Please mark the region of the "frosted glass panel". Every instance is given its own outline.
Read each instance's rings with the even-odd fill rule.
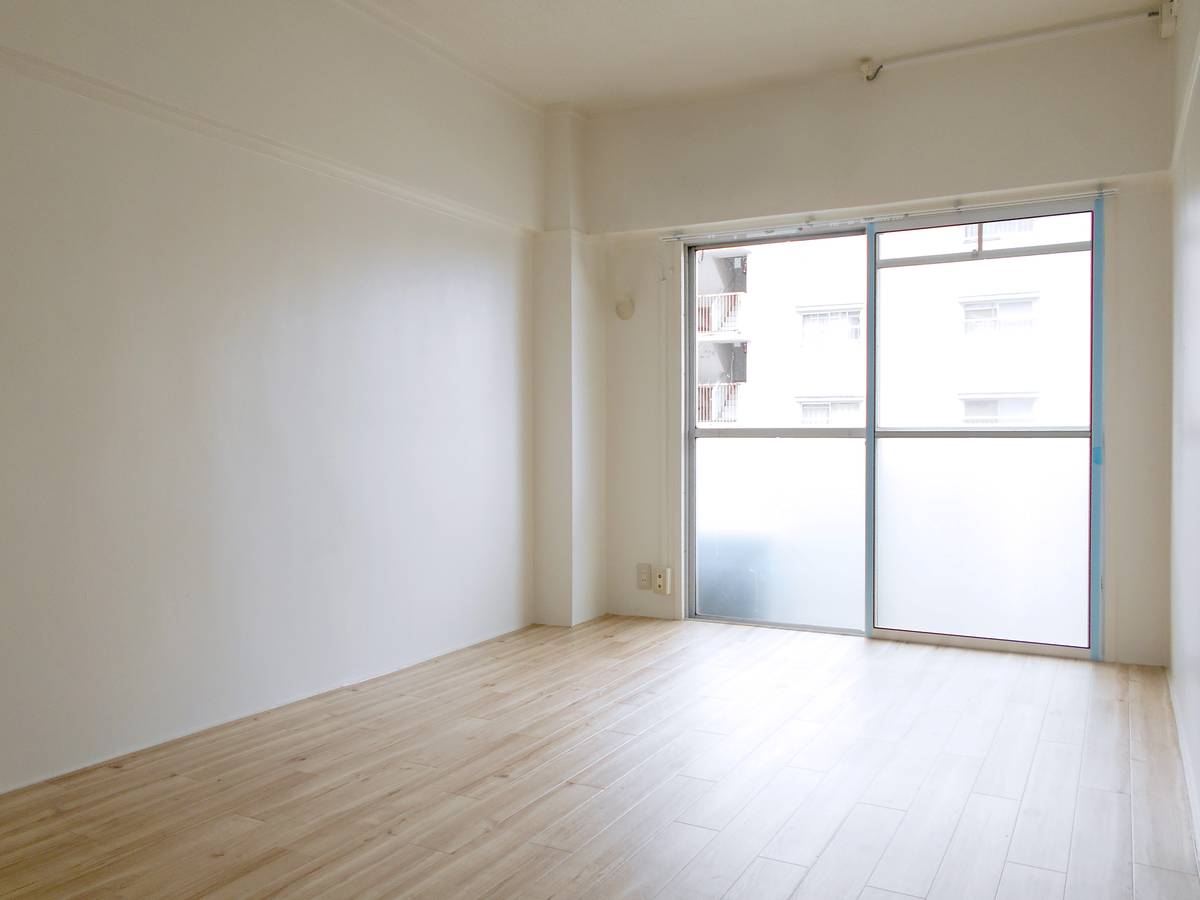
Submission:
[[[696,502],[697,610],[703,615],[858,630],[864,626],[864,486],[865,442],[861,439],[725,439],[699,439],[696,444]]]
[[[878,426],[884,428],[1088,427],[1090,420],[1091,286],[1091,255],[1090,251],[881,269],[878,282]]]
[[[696,421],[699,428],[774,427],[865,427],[865,355],[866,239],[864,234],[697,251],[695,258]]]
[[[1088,645],[1089,538],[1089,440],[1073,438],[973,438],[951,439],[893,438],[877,442],[876,545],[876,622],[878,627],[1074,646]]]

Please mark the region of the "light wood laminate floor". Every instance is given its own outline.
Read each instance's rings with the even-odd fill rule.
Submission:
[[[534,627],[353,687],[316,697],[0,797],[0,895],[124,897],[706,897],[894,900],[1200,898],[1174,721],[1162,670],[719,624],[608,617],[573,629]]]

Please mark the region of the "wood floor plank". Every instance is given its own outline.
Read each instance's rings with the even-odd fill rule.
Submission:
[[[1042,740],[1076,744],[1082,744],[1085,732],[1088,706],[1091,690],[1093,664],[1077,660],[1057,660],[1058,667],[1045,716],[1041,736]]]
[[[968,801],[928,895],[929,900],[980,900],[995,897],[1001,879],[1018,806],[1017,801],[974,793]]]
[[[1077,804],[1065,895],[1068,900],[1130,900],[1133,896],[1133,858],[1130,803],[1130,795],[1081,786],[1078,792]]]
[[[744,807],[763,789],[796,754],[803,745],[813,738],[822,726],[818,723],[793,719],[767,739],[734,771],[720,781],[680,817],[680,821],[711,829],[719,830],[725,828]]]
[[[678,822],[668,824],[653,840],[648,842],[605,877],[597,882],[585,896],[589,900],[646,900],[656,896],[684,867],[689,864],[716,835],[714,831]]]
[[[483,834],[493,830],[509,818],[570,779],[596,757],[605,755],[630,738],[626,735],[601,731],[587,741],[552,759],[526,775],[513,779],[496,776],[497,783],[505,787],[472,805],[464,808],[460,814],[412,834],[410,839],[418,844],[451,853]]]
[[[1134,871],[1134,900],[1200,900],[1200,881],[1195,874],[1186,873],[1135,864]]]
[[[804,868],[774,860],[761,857],[755,859],[725,895],[723,900],[786,900],[792,896],[808,871]]]
[[[859,896],[859,900],[914,900],[910,895],[904,895],[868,886],[863,891]]]
[[[1178,741],[1166,672],[1161,667],[1133,666],[1130,671],[1130,695],[1131,739],[1138,743],[1169,745]]]
[[[1006,689],[1003,682],[992,680],[973,700],[961,716],[944,749],[956,755],[986,757],[1005,714],[1005,699]]]
[[[1017,800],[1021,800],[1042,727],[1044,710],[1036,706],[1009,703],[1006,709],[979,774],[974,792]]]
[[[702,622],[604,617],[574,628],[533,626],[379,678],[251,716],[0,796],[0,895],[63,897],[417,897],[442,898],[859,897],[863,900],[1066,898],[1200,898],[1176,729],[1163,670]]]
[[[670,882],[661,895],[664,899],[676,897],[721,897],[733,886],[784,823],[812,792],[820,779],[820,774],[806,770],[785,768],[705,847],[704,852]]]
[[[686,767],[692,759],[717,742],[717,736],[703,732],[684,732],[676,740],[647,760],[637,765],[623,777],[601,790],[571,813],[533,838],[534,842],[569,852],[576,851]]]
[[[520,896],[529,900],[576,897],[584,895],[594,882],[601,880],[668,825],[679,814],[710,786],[710,782],[677,774],[648,795],[527,888],[522,889]]]
[[[995,900],[1063,900],[1066,878],[1064,874],[1009,862],[1005,866]]]
[[[767,739],[783,727],[808,698],[805,694],[787,693],[777,700],[770,700],[759,705],[747,720],[724,740],[691,762],[684,773],[692,777],[715,781],[719,781],[735,773],[745,760]]]
[[[862,739],[845,754],[843,761],[825,776],[764,850],[761,855],[808,868],[812,866],[876,776],[890,755],[894,745]]]
[[[1127,702],[1123,699],[1114,699],[1101,696],[1093,698],[1090,704],[1084,743],[1080,784],[1084,787],[1128,794],[1130,787],[1130,727]]]
[[[1068,865],[1081,758],[1081,748],[1072,744],[1042,741],[1038,746],[1022,801],[1008,855],[1010,862],[1066,873]]]
[[[531,881],[568,856],[566,852],[530,842],[530,838],[561,819],[597,793],[597,788],[567,783],[508,820],[503,827],[481,837],[452,854],[440,854],[437,863],[404,892],[419,897],[479,896],[502,890],[506,883],[513,887],[517,881]]]
[[[872,886],[895,892],[924,897],[929,891],[967,803],[981,766],[980,758],[943,754],[903,819],[903,826],[883,854],[869,880]]]
[[[995,660],[987,660],[978,671],[969,673],[963,689],[969,692],[966,707],[946,745],[946,751],[957,756],[973,756],[986,757],[1007,709],[1010,682],[1020,670],[1019,663],[999,656]],[[979,684],[978,689],[971,692],[971,684]]]
[[[859,896],[880,856],[894,835],[904,814],[897,810],[860,804],[853,809],[816,862],[807,872],[794,896],[798,900],[854,900]]]
[[[236,815],[207,820],[148,840],[137,841],[132,847],[98,844],[98,854],[91,861],[39,880],[37,893],[60,897],[86,896],[127,891],[128,886],[150,873],[168,871],[175,865],[195,857],[197,853],[224,853],[229,846],[262,827],[262,823]]]
[[[1185,777],[1179,755],[1174,744],[1135,741],[1132,746],[1132,786],[1131,801],[1134,859],[1139,864],[1196,874],[1196,848],[1193,838]]]
[[[897,744],[896,749],[863,796],[863,802],[904,810],[910,808],[922,786],[932,771],[963,711],[957,707],[926,706],[909,730]]]

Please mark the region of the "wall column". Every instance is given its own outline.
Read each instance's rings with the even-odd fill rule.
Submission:
[[[533,321],[534,369],[534,501],[535,535],[534,587],[536,620],[543,624],[574,625],[605,613],[604,580],[604,321],[599,290],[598,256],[583,232],[580,181],[580,152],[584,119],[571,109],[558,109],[547,114],[545,149],[545,230],[534,241],[535,290]]]

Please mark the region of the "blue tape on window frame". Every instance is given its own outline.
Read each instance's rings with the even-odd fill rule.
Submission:
[[[1093,210],[1092,263],[1092,322],[1091,455],[1089,579],[1089,641],[1091,657],[1098,660],[1103,658],[1103,452],[1103,325],[1105,220],[1104,215],[1104,197],[1096,197]]]

